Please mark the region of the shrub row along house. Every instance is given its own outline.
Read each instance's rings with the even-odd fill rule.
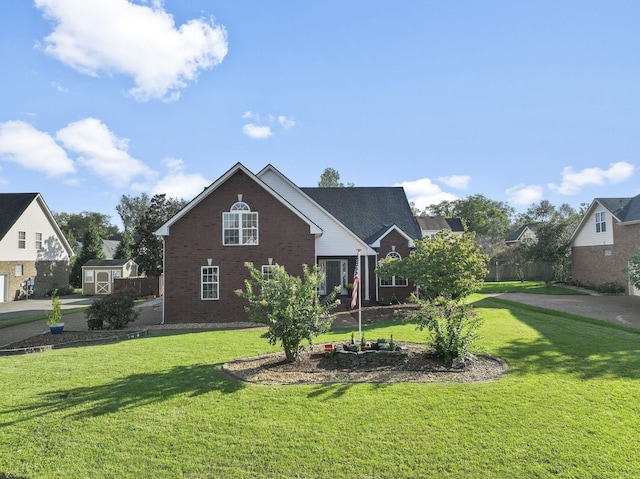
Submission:
[[[356,258],[360,257],[361,299],[364,304],[387,303],[406,300],[413,288],[405,278],[378,279],[374,273],[378,259],[389,256],[401,258],[409,254],[415,240],[421,239],[421,230],[412,213],[403,188],[396,187],[299,188],[270,164],[255,175],[239,162],[207,188],[156,232],[164,241],[164,261],[165,291],[163,307],[163,321],[168,323],[229,322],[246,320],[245,301],[237,296],[235,291],[244,287],[244,281],[250,276],[244,262],[251,262],[267,276],[273,264],[284,266],[289,273],[298,276],[302,276],[302,265],[319,265],[326,277],[319,294],[326,294],[337,286],[342,296],[348,297],[356,265]]]

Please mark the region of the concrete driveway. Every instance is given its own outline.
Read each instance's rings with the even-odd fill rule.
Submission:
[[[602,320],[633,327],[640,328],[640,296],[634,296],[575,295],[542,295],[523,293],[502,293],[494,296],[503,299],[563,312]]]

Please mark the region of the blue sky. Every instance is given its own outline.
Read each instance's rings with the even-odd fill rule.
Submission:
[[[362,186],[404,185],[407,195],[418,207],[479,193],[522,210],[541,199],[577,206],[595,198],[639,195],[640,132],[640,1],[410,1],[245,1],[177,0],[128,2],[124,0],[2,0],[0,8],[0,192],[41,192],[51,209],[58,212],[96,211],[111,215],[114,223],[120,223],[115,208],[121,195],[164,193],[189,200],[238,161],[256,173],[270,162],[299,186],[316,186],[325,167],[338,169],[342,181]]]

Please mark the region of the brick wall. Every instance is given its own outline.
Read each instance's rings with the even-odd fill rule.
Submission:
[[[285,267],[290,274],[302,276],[302,264],[314,265],[315,261],[315,240],[309,231],[309,225],[297,216],[244,173],[239,170],[171,227],[169,236],[165,238],[165,323],[218,322],[247,321],[248,315],[244,309],[247,303],[236,295],[235,290],[244,288],[244,281],[249,275],[244,263],[250,261],[258,268],[269,263],[268,258]],[[222,246],[222,212],[228,212],[233,204],[238,201],[238,194],[243,194],[242,200],[249,205],[252,211],[259,213],[259,244],[243,246]],[[219,300],[201,300],[200,268],[207,265],[209,257],[212,265],[220,268]]]
[[[572,259],[571,274],[573,282],[590,287],[595,287],[607,282],[616,282],[628,290],[628,279],[624,270],[628,264],[628,260],[640,245],[640,224],[630,225],[622,225],[614,222],[613,229],[614,245],[583,246],[572,248]],[[610,250],[612,255],[605,255],[605,250]]]
[[[384,238],[380,241],[379,256],[379,260],[386,258],[387,254],[393,251],[393,246],[395,246],[395,250],[402,258],[406,258],[411,253],[407,239],[397,231],[393,230]],[[397,287],[393,286],[379,286],[379,302],[382,304],[387,304],[395,297],[398,301],[403,302],[407,300],[414,289],[410,280],[406,286]]]
[[[26,281],[31,277],[35,277],[34,297],[44,297],[47,292],[55,288],[69,287],[69,269],[67,261],[5,261],[0,264],[0,273],[7,275],[7,301],[12,301],[18,299],[22,289],[22,283]],[[16,277],[16,267],[22,264],[22,275]]]

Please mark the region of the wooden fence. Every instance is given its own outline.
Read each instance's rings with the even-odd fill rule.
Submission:
[[[519,264],[506,261],[504,262],[494,260],[488,265],[489,273],[484,281],[517,281],[521,280],[544,281],[548,281],[552,280],[554,276],[553,269],[549,264],[537,263],[529,263]]]
[[[137,277],[119,278],[115,279],[113,288],[114,292],[130,289],[136,292],[136,296],[140,298],[145,297],[158,297],[163,295],[163,276],[145,276],[141,277]]]

